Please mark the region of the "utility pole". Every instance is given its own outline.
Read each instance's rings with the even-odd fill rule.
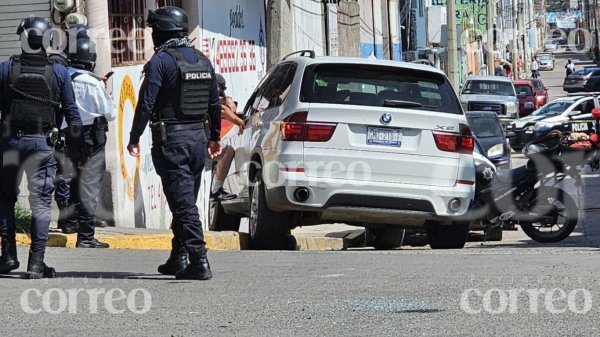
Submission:
[[[512,0],[511,16],[512,20],[510,21],[512,24],[512,32],[513,38],[512,51],[512,55],[513,73],[514,79],[519,79],[518,56],[519,58],[518,51],[517,22],[517,0]],[[527,69],[524,70],[527,71]]]
[[[458,87],[459,83],[458,78],[458,61],[457,44],[456,25],[455,0],[447,0],[447,26],[448,48],[447,52],[448,58],[448,64],[447,66],[449,79],[455,91],[458,92],[459,88]]]
[[[493,0],[487,0],[486,13],[487,27],[487,59],[486,59],[488,75],[494,75],[494,58],[493,27],[493,17],[494,19],[493,10]]]

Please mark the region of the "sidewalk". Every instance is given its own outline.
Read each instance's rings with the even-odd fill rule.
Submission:
[[[170,230],[162,230],[135,228],[124,228],[108,227],[96,229],[96,237],[99,241],[109,243],[111,249],[169,250],[171,249],[171,242],[172,234]],[[344,250],[361,235],[361,228],[339,225],[325,225],[321,226],[298,228],[293,231],[293,235],[297,238],[297,250]],[[208,231],[204,233],[208,250],[243,250],[248,249],[247,234],[229,231],[223,232],[214,232]],[[76,240],[76,234],[66,235],[55,228],[51,228],[48,246],[53,247],[75,248]],[[30,245],[30,239],[27,234],[20,233],[16,235],[18,245]]]

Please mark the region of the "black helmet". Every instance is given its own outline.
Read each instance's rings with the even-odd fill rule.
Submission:
[[[77,38],[76,43],[76,50],[73,52],[69,50],[68,58],[71,66],[81,68],[92,71],[94,69],[97,57],[95,45],[89,37],[85,37],[81,38]]]
[[[66,36],[66,42],[64,46],[65,53],[70,54],[75,54],[77,51],[77,40],[82,39],[90,39],[87,26],[80,24],[76,24],[71,26],[65,30]]]
[[[27,48],[31,50],[35,50],[39,49],[43,47],[43,41],[44,35],[51,30],[51,26],[49,22],[44,18],[32,16],[26,19],[23,19],[17,29],[16,34],[20,36],[24,33],[27,40],[27,46],[22,46],[22,50],[28,51]],[[51,34],[48,39],[51,45],[52,36]],[[22,43],[24,42],[22,38]]]
[[[186,12],[181,8],[174,6],[166,6],[153,11],[149,10],[147,22],[147,26],[162,32],[177,32],[188,33],[188,18]]]

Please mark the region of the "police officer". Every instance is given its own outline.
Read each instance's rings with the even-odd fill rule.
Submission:
[[[95,210],[97,205],[106,166],[105,156],[106,134],[108,130],[108,121],[113,121],[116,117],[116,111],[114,102],[106,90],[102,79],[93,73],[97,56],[94,44],[89,36],[80,33],[74,42],[75,46],[69,50],[68,57],[70,66],[68,70],[72,80],[76,99],[83,125],[82,131],[85,142],[84,148],[77,164],[77,175],[72,179],[70,197],[77,208],[75,216],[70,216],[69,224],[73,217],[78,224],[78,234],[76,246],[80,248],[109,248],[108,244],[100,242],[94,238],[96,221]],[[74,145],[68,142],[66,147],[70,148]]]
[[[214,69],[208,59],[201,53],[193,48],[191,42],[187,37],[188,29],[188,19],[186,13],[178,7],[168,6],[149,12],[147,25],[152,28],[152,36],[156,52],[144,68],[145,78],[141,87],[128,146],[130,154],[136,157],[140,155],[139,139],[150,119],[153,143],[151,152],[156,171],[161,178],[164,191],[173,219],[171,226],[174,234],[172,241],[172,250],[167,262],[157,268],[161,274],[175,275],[177,279],[211,279],[212,275],[207,257],[203,232],[196,204],[207,147],[209,156],[215,157],[221,153],[220,130],[221,119],[220,110],[220,103]],[[210,122],[210,131],[209,140],[204,130],[204,123],[207,118]]]
[[[28,176],[29,202],[32,210],[31,241],[26,277],[30,278],[55,277],[55,270],[44,263],[44,258],[48,237],[48,231],[51,218],[51,200],[54,189],[54,178],[57,165],[54,155],[54,146],[63,113],[69,125],[73,137],[77,138],[81,128],[81,121],[74,98],[71,80],[65,67],[50,63],[44,47],[44,36],[51,34],[51,27],[47,20],[37,17],[31,17],[22,21],[16,32],[21,38],[22,54],[13,56],[10,60],[0,64],[0,100],[2,115],[2,174],[0,178],[0,234],[2,242],[2,254],[0,258],[0,273],[7,273],[19,267],[15,243],[15,216],[14,209],[19,192],[18,188],[24,171]]]

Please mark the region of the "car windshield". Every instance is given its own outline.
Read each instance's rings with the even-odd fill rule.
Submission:
[[[467,116],[468,121],[471,128],[473,132],[477,138],[503,137],[502,128],[497,118],[493,116]]]
[[[532,96],[533,94],[532,88],[529,85],[523,84],[519,85],[515,85],[515,89],[517,93],[518,96]]]
[[[555,101],[547,104],[541,108],[532,113],[532,115],[539,116],[554,116],[559,115],[568,109],[573,103],[572,101]]]
[[[369,106],[406,108],[429,111],[446,112],[456,114],[462,114],[459,102],[451,86],[443,75],[433,72],[394,67],[354,64],[321,64],[307,67],[304,75],[300,100],[304,102]]]
[[[553,58],[549,55],[540,55],[538,58],[538,60],[543,61],[549,61]]]
[[[468,80],[465,85],[462,94],[486,94],[493,95],[512,96],[516,96],[512,83],[508,82],[499,81],[483,80]]]

